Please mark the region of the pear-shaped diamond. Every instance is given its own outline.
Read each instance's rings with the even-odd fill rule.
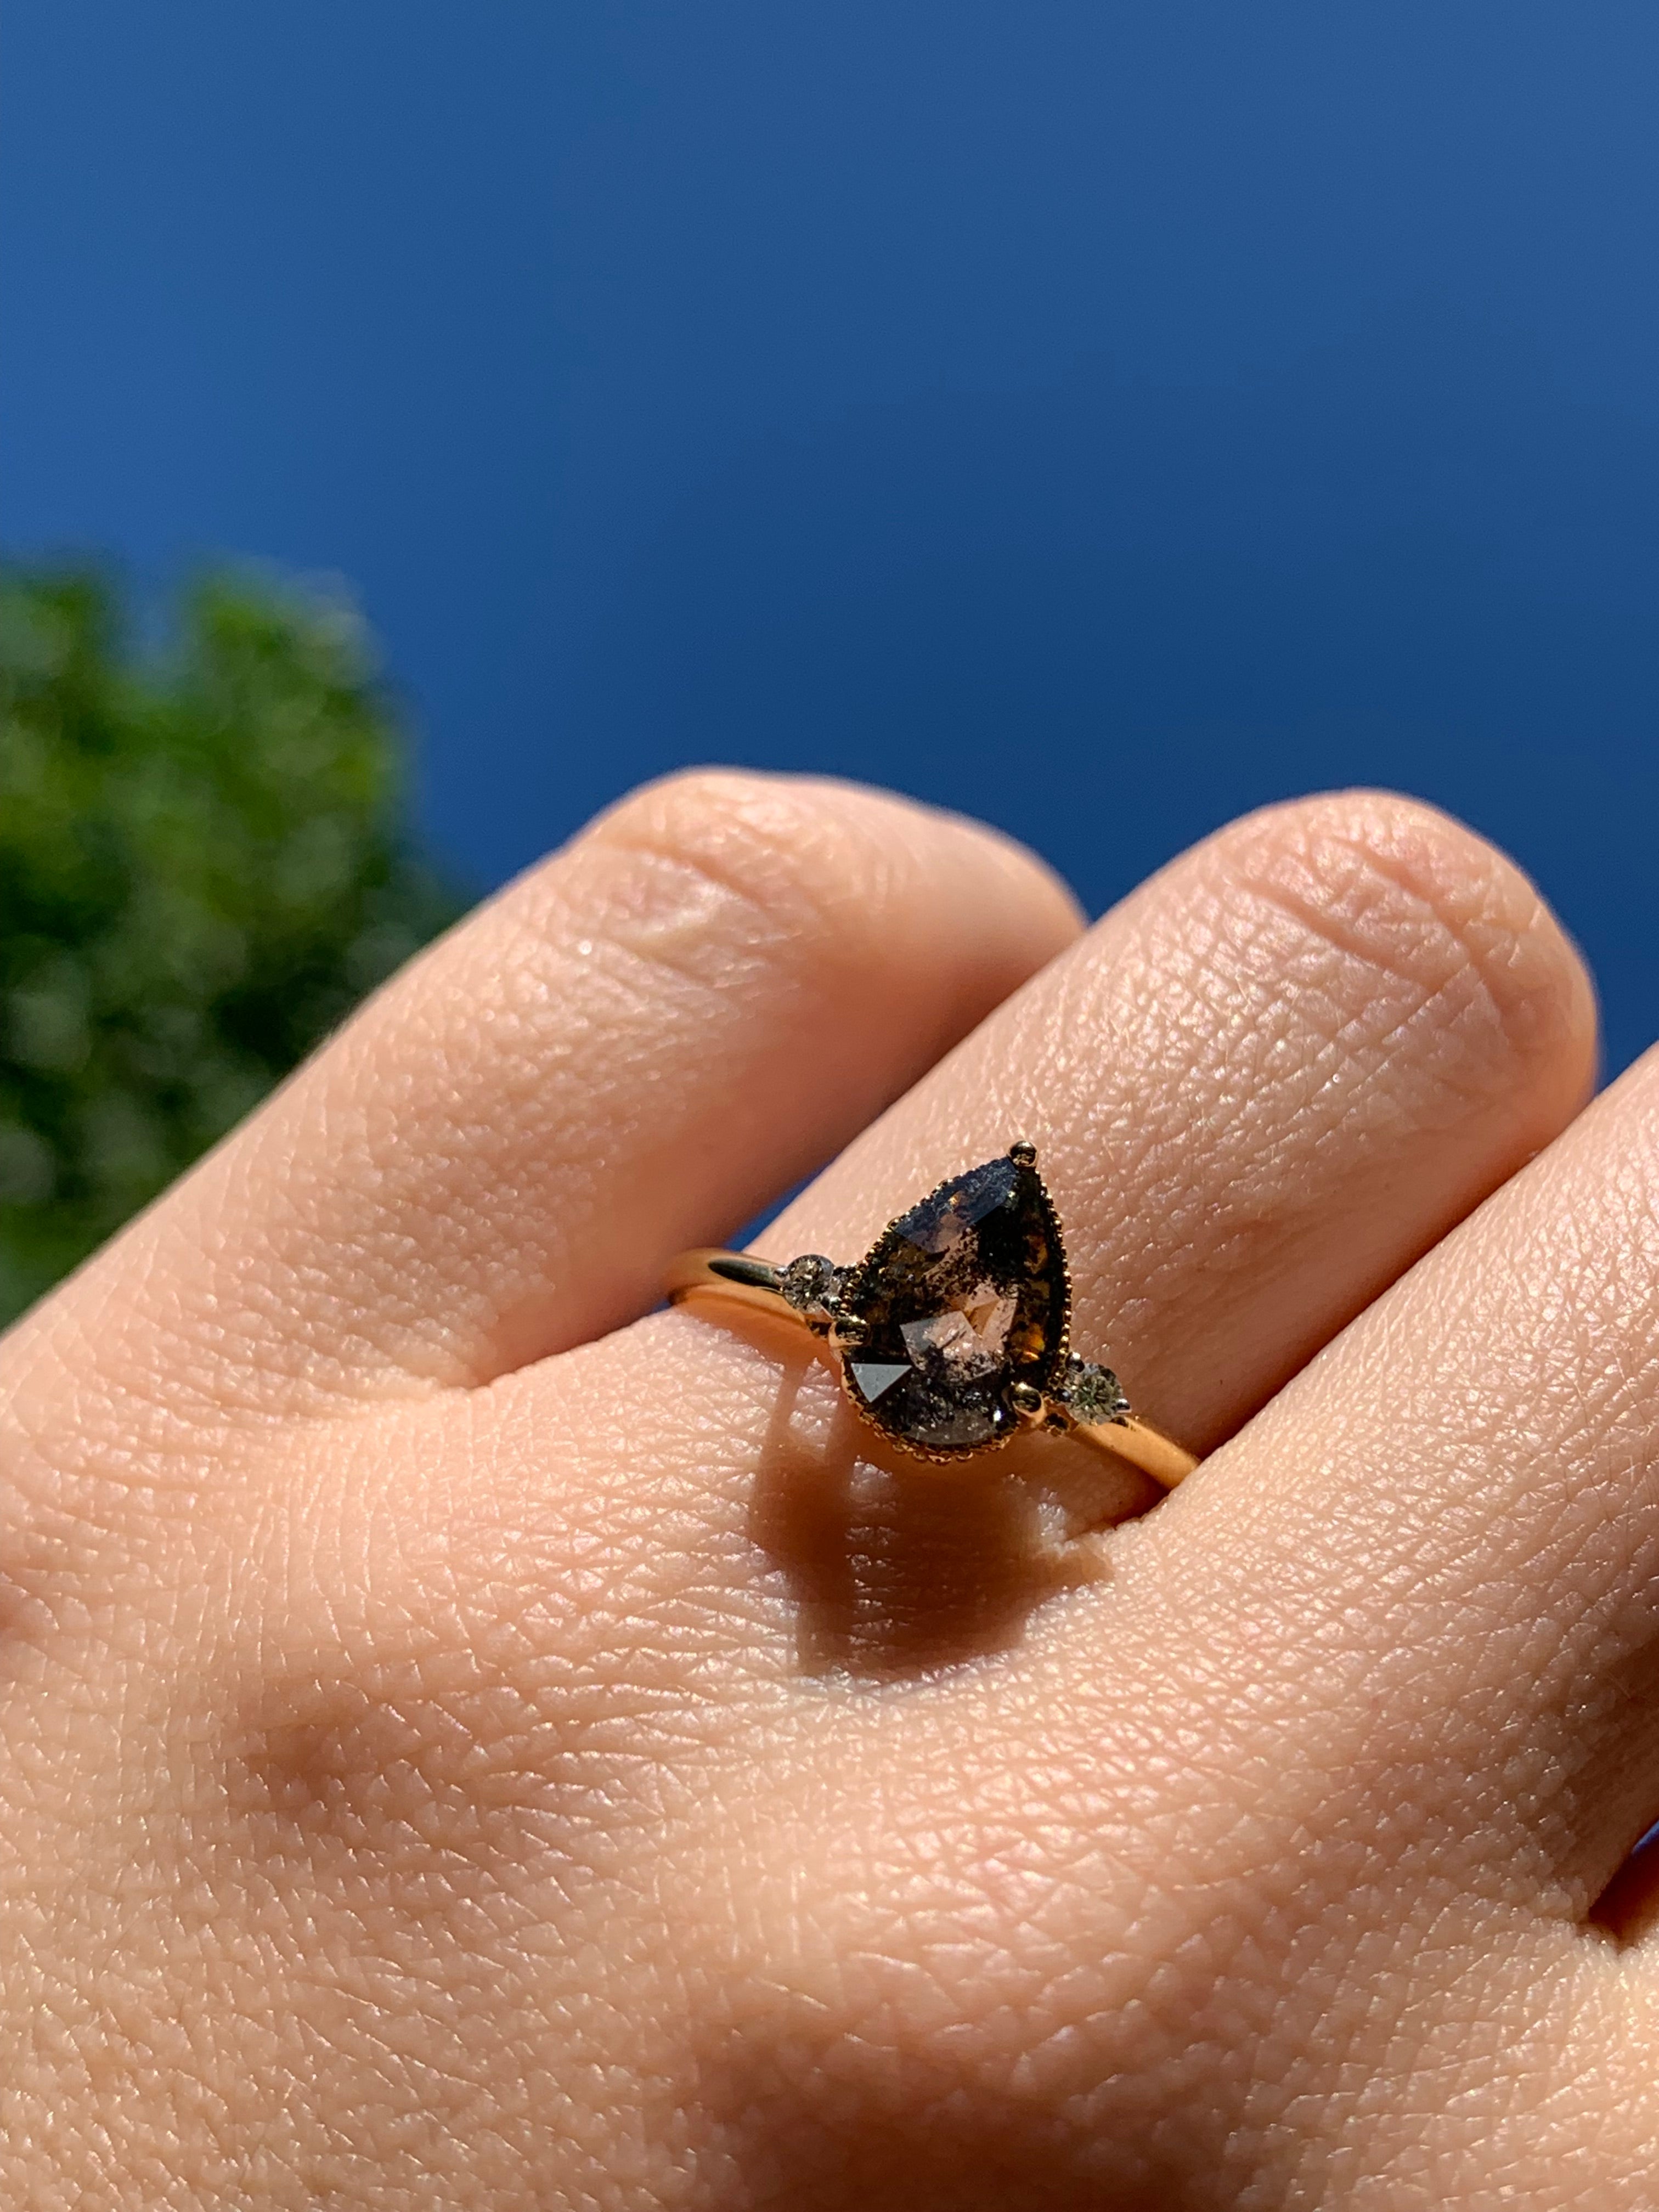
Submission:
[[[842,1305],[863,1327],[846,1364],[851,1389],[872,1419],[901,1441],[928,1453],[969,1452],[999,1439],[1018,1425],[1008,1391],[1017,1381],[1048,1389],[1064,1360],[1069,1291],[1063,1249],[1054,1211],[1036,1170],[1023,1158],[1004,1157],[951,1180],[892,1224],[854,1273],[843,1292]]]

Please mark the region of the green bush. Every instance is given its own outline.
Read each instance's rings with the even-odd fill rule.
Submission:
[[[325,597],[234,576],[209,579],[187,598],[172,650],[147,658],[129,648],[108,579],[84,569],[0,575],[0,1319],[20,1311],[232,1126],[371,988],[459,911],[459,902],[400,826],[402,741],[356,616]]]

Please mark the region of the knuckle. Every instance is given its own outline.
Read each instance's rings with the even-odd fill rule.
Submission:
[[[1595,1031],[1593,998],[1581,961],[1534,885],[1515,865],[1473,832],[1430,805],[1389,793],[1362,791],[1291,803],[1248,817],[1223,832],[1208,850],[1228,895],[1248,901],[1269,919],[1264,933],[1271,957],[1290,963],[1323,994],[1330,1020],[1339,1026],[1381,1016],[1388,1034],[1425,1017],[1474,1050],[1506,1060],[1565,1055],[1578,1082],[1587,1082]]]
[[[634,793],[596,823],[550,881],[562,913],[564,934],[575,928],[661,968],[726,990],[742,969],[774,971],[841,992],[866,981],[872,966],[890,969],[896,946],[925,933],[944,827],[923,809],[883,794],[819,781],[701,769],[677,775]]]
[[[462,1906],[491,1881],[534,1864],[564,1824],[557,1765],[542,1744],[550,1725],[538,1699],[448,1653],[392,1667],[308,1670],[266,1677],[229,1731],[224,1799],[238,1855],[303,1870],[320,1897],[340,1894],[360,1912],[366,1895],[377,1894],[388,1908]]]
[[[1163,1879],[1128,1877],[1056,1806],[1033,1832],[1018,1820],[988,1835],[969,1821],[932,1826],[901,1863],[872,1868],[855,1889],[796,1875],[763,1932],[763,1954],[709,2007],[726,2021],[719,2064],[700,2078],[707,2116],[738,2170],[788,2168],[782,2201],[806,2200],[813,2176],[833,2160],[849,2202],[897,2175],[922,2201],[976,2204],[1003,2201],[983,2177],[1019,2172],[1029,2191],[1019,2202],[1145,2201],[1158,2138],[1178,2123],[1183,2148],[1162,2179],[1176,2196],[1176,2167],[1190,2175],[1237,2157],[1250,2167],[1263,2149],[1249,2124],[1277,2103],[1271,2050],[1295,2001],[1292,1963],[1266,1895],[1255,1903],[1249,1884],[1168,1869]],[[1233,2023],[1224,2045],[1205,2033],[1219,2010]]]
[[[795,930],[848,921],[884,897],[891,887],[896,857],[870,815],[889,811],[880,802],[861,806],[858,795],[832,792],[823,786],[720,771],[695,771],[678,775],[633,794],[597,825],[593,836],[599,848],[701,882],[753,914],[771,917]]]

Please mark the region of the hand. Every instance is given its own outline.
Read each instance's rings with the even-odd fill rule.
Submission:
[[[1163,872],[1088,935],[1036,863],[970,825],[834,785],[708,775],[640,794],[417,963],[238,1135],[7,1340],[0,1780],[5,2099],[0,2200],[36,2212],[149,2207],[920,2212],[1351,2207],[1358,2212],[1633,2212],[1655,2202],[1659,1960],[1589,1913],[1658,1804],[1659,1068],[1640,1067],[1578,1120],[1593,1063],[1593,1006],[1574,952],[1509,865],[1428,810],[1382,797],[1327,799],[1252,817]],[[665,1258],[720,1235],[845,1146],[763,1245],[856,1257],[892,1212],[1018,1135],[1035,1140],[1068,1232],[1080,1345],[1112,1358],[1139,1408],[1212,1459],[1157,1510],[1090,1545],[1055,1541],[1056,1513],[1078,1510],[1073,1446],[958,1476],[880,1456],[821,1364],[781,1331],[653,1307]]]

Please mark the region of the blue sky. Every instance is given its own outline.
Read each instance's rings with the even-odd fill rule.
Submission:
[[[830,768],[988,814],[1047,850],[1097,908],[1191,837],[1257,800],[1356,779],[1398,784],[1449,805],[1518,853],[1588,945],[1603,982],[1615,1066],[1659,1031],[1659,13],[1595,0],[1136,0],[679,5],[302,0],[260,9],[214,0],[9,0],[0,136],[0,521],[12,551],[108,548],[148,585],[220,550],[350,578],[422,734],[422,810],[433,835],[478,885],[499,880],[639,777],[697,759]]]

